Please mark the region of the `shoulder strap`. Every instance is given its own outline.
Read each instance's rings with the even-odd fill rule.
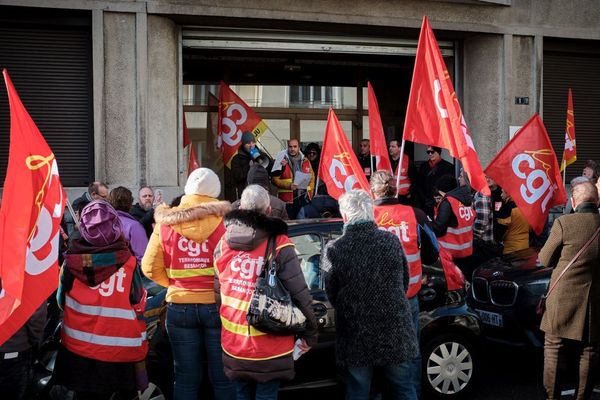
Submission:
[[[572,265],[579,257],[591,244],[593,242],[600,232],[600,228],[599,226],[592,236],[584,245],[573,258],[569,263],[563,270],[557,279],[549,289],[546,295],[547,298],[553,290],[557,284],[567,271]]]
[[[263,272],[266,276],[267,271],[271,269],[271,267],[275,264],[276,250],[276,236],[270,236],[267,240],[267,244],[264,259]],[[275,273],[276,271],[276,265],[275,267]]]

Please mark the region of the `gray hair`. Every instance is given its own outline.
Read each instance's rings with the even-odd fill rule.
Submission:
[[[261,185],[253,184],[246,187],[242,193],[240,201],[240,209],[247,210],[251,210],[259,212],[265,213],[270,205],[270,200],[269,193]]]
[[[573,203],[573,207],[575,208],[582,203],[587,202],[598,204],[598,192],[595,186],[589,181],[587,182],[581,183],[573,187],[572,191]]]
[[[341,214],[345,217],[348,223],[353,223],[361,221],[374,221],[373,201],[369,195],[364,190],[356,189],[345,193],[338,199]]]
[[[582,183],[588,183],[592,181],[588,178],[584,176],[578,176],[574,178],[570,181],[571,188]]]

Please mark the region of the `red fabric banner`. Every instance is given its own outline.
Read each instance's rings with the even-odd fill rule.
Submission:
[[[370,147],[371,156],[374,156],[376,160],[375,170],[388,170],[393,174],[389,157],[387,144],[382,124],[377,100],[373,89],[369,81],[368,84],[368,108]]]
[[[571,87],[568,90],[568,96],[567,115],[566,119],[565,142],[565,146],[563,152],[561,166],[561,172],[569,165],[573,163],[577,160],[576,149],[575,129],[574,120],[574,112],[572,94]]]
[[[268,128],[264,121],[236,94],[223,82],[220,82],[220,87],[218,117],[218,139],[217,144],[221,149],[223,156],[223,161],[226,166],[230,168],[230,164],[240,145],[243,132],[248,131],[253,133],[257,140]]]
[[[319,177],[326,185],[329,195],[337,200],[344,193],[353,189],[362,189],[371,194],[368,182],[355,154],[353,151],[334,111],[330,108],[326,126],[321,158],[319,169]]]
[[[566,196],[556,156],[543,123],[538,114],[535,115],[525,124],[492,161],[485,171],[496,182],[511,196],[515,203],[536,233],[540,234],[544,227],[549,211],[553,206],[566,203]]]
[[[424,17],[419,39],[411,88],[407,108],[404,131],[404,139],[422,144],[442,147],[447,149],[452,157],[459,159],[468,175],[472,186],[476,190],[490,196],[490,192],[483,172],[450,78],[437,42],[426,17]]]
[[[15,333],[58,286],[58,261],[60,224],[65,206],[66,196],[60,181],[57,164],[54,155],[23,105],[6,70],[2,70],[6,84],[10,109],[10,144],[8,165],[0,211],[0,276],[2,288],[0,292],[0,345]]]
[[[193,145],[189,147],[188,170],[188,177],[191,173],[191,172],[198,168],[200,168],[200,164],[198,161],[196,154],[195,148]]]
[[[187,147],[191,142],[189,135],[189,131],[187,125],[185,116],[185,112],[183,112],[183,148]]]

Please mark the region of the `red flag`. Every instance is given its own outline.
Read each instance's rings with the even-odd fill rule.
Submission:
[[[369,81],[368,84],[368,99],[370,148],[371,155],[375,157],[376,161],[375,170],[387,170],[393,173],[389,157],[387,145],[382,124],[377,100],[373,89]]]
[[[568,95],[567,116],[566,121],[565,142],[565,146],[563,152],[561,166],[560,168],[561,172],[569,165],[573,163],[577,160],[576,149],[575,129],[574,122],[574,112],[571,88],[568,88]]]
[[[370,193],[369,185],[365,175],[345,135],[337,117],[332,109],[330,108],[326,126],[321,158],[319,169],[319,176],[326,185],[329,195],[337,199],[344,193],[353,189],[362,189]]]
[[[187,147],[191,142],[190,140],[188,127],[187,126],[185,115],[185,112],[183,112],[183,148]]]
[[[485,171],[496,182],[510,195],[526,219],[537,234],[541,233],[546,222],[549,211],[553,206],[566,203],[566,196],[556,156],[545,128],[541,119],[537,113],[525,124],[492,161]]]
[[[188,172],[188,177],[191,173],[191,172],[198,168],[200,168],[200,165],[197,159],[196,152],[194,147],[193,145],[189,147]]]
[[[241,137],[243,132],[248,131],[254,134],[257,139],[266,131],[268,127],[262,119],[236,94],[222,81],[220,87],[218,115],[218,146],[220,146],[223,154],[223,162],[230,168],[231,160],[236,153],[241,143]]]
[[[474,189],[490,196],[490,193],[482,169],[451,81],[436,40],[426,17],[424,17],[419,39],[411,88],[407,110],[404,131],[404,139],[414,142],[446,148],[453,157],[460,160],[470,179],[471,185]]]
[[[66,199],[59,177],[57,164],[54,155],[21,102],[6,70],[2,70],[7,88],[10,111],[10,144],[8,165],[0,211],[0,275],[2,287],[0,294],[0,345],[16,332],[58,286],[58,259],[60,226]]]

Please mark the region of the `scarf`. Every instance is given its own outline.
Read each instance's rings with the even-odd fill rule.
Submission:
[[[292,156],[288,154],[287,156],[290,161],[291,166],[292,170],[295,174],[295,172],[301,170],[301,166],[303,158],[303,156],[301,152],[299,152],[296,156]]]
[[[94,246],[81,239],[73,241],[72,245],[65,255],[65,266],[74,277],[91,288],[101,283],[112,275],[126,263],[132,255],[127,242],[122,238],[115,243],[105,246]]]

